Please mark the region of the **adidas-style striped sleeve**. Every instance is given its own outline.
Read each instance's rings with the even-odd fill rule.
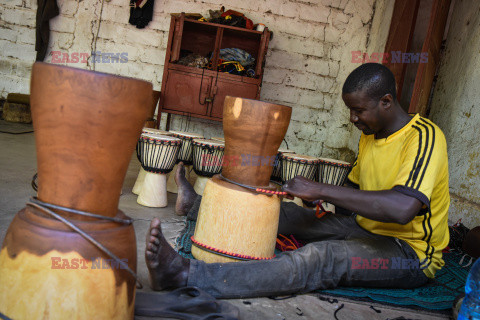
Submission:
[[[402,193],[416,198],[429,207],[431,195],[441,168],[446,158],[446,144],[442,132],[432,123],[426,119],[420,118],[412,126],[415,130],[406,138],[404,148],[401,155],[404,159],[395,181],[393,189]]]

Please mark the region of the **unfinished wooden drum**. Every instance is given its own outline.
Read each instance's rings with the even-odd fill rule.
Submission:
[[[223,112],[224,118],[223,125],[225,136],[225,153],[223,159],[222,172],[207,181],[200,206],[193,240],[192,253],[195,258],[207,262],[230,262],[234,261],[272,259],[274,254],[280,209],[280,198],[276,191],[276,186],[270,183],[274,158],[287,129],[291,114],[291,108],[259,101],[230,97],[226,97]]]
[[[141,191],[146,174],[146,172],[141,166],[135,182],[134,186],[132,190],[132,193],[139,195],[140,191]],[[152,128],[145,127],[142,129],[142,133],[148,133],[160,135],[169,135],[168,131],[161,130]],[[138,158],[138,154],[137,152],[137,157],[139,161],[141,160]]]
[[[330,184],[339,186],[343,186],[345,182],[352,167],[350,163],[344,161],[332,159],[324,158],[320,158],[318,166],[318,181],[322,183]]]
[[[0,312],[10,319],[133,319],[135,301],[136,239],[132,220],[117,209],[123,181],[142,127],[145,121],[152,94],[152,85],[148,82],[106,74],[36,62],[33,67],[31,81],[31,106],[36,145],[38,176],[38,199],[31,199],[26,207],[16,214],[6,233],[0,253]]]
[[[223,128],[225,139],[225,161],[222,171],[223,176],[235,182],[251,186],[268,187],[273,168],[273,163],[279,147],[287,131],[292,111],[290,107],[260,101],[226,96],[223,113]]]
[[[224,150],[224,142],[207,139],[194,139],[192,143],[193,147],[193,168],[198,177],[194,185],[194,189],[197,194],[202,195],[207,181],[216,174],[220,173],[222,169]]]
[[[185,166],[185,172],[186,178],[191,184],[195,183],[197,177],[193,170],[192,164],[193,158],[193,148],[192,143],[193,139],[204,138],[203,135],[195,133],[179,131],[169,131],[169,134],[182,140],[182,145],[177,162],[182,162]],[[167,182],[167,191],[173,193],[177,193],[178,191],[177,185],[174,179],[174,175],[177,169],[177,165],[176,164],[170,175]]]
[[[209,263],[222,262],[235,262],[247,260],[262,260],[274,258],[274,254],[277,234],[280,210],[280,198],[276,195],[259,194],[220,179],[219,176],[215,176],[207,181],[199,211],[193,240],[192,253],[195,258]]]
[[[146,172],[146,174],[142,188],[136,202],[146,207],[165,207],[168,205],[167,198],[167,191],[166,187],[167,179],[166,174],[172,170],[177,160],[178,155],[182,142],[179,138],[146,133],[143,132],[138,142],[137,153],[141,163],[142,167]]]

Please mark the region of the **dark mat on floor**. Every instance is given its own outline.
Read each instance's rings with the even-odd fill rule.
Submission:
[[[351,298],[366,301],[373,301],[406,307],[410,306],[414,307],[418,307],[430,310],[442,310],[451,309],[455,298],[464,291],[465,282],[472,263],[464,268],[465,261],[461,261],[464,256],[464,253],[452,251],[443,255],[445,265],[441,270],[437,272],[435,280],[428,284],[419,288],[413,289],[383,289],[340,287],[333,290],[325,290],[317,291],[318,293]],[[187,220],[186,227],[182,231],[176,241],[177,249],[178,253],[187,258],[193,259],[191,252],[192,242],[190,238],[194,234],[195,226],[195,221]],[[466,262],[470,259],[467,256]]]
[[[378,302],[386,303],[403,306],[415,306],[431,310],[442,310],[451,309],[455,298],[464,291],[466,280],[471,264],[467,267],[462,267],[459,263],[464,255],[462,252],[451,252],[442,254],[446,265],[441,270],[436,273],[436,278],[430,283],[424,286],[414,289],[381,289],[340,287],[334,290],[329,290],[317,291],[320,293],[328,293],[326,294],[354,298],[364,298],[366,302],[369,299]]]
[[[33,132],[33,125],[31,124],[18,123],[10,122],[4,120],[0,120],[0,133],[18,134],[31,133]]]

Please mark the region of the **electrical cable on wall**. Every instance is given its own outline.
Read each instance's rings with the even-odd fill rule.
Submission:
[[[94,40],[94,45],[92,55],[92,65],[93,69],[91,70],[95,71],[96,50],[96,48],[99,31],[100,29],[102,16],[104,4],[105,0],[102,0],[101,5],[100,14],[99,14],[97,31]],[[109,2],[112,0],[107,0],[105,1]]]

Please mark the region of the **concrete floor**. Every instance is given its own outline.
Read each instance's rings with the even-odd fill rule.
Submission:
[[[329,301],[321,300],[319,296],[314,294],[306,294],[283,300],[274,300],[267,298],[228,300],[240,309],[242,319],[359,319],[448,319],[448,316],[431,312],[414,311],[372,303],[365,303],[336,298]],[[34,137],[33,133],[16,135],[0,133],[0,240],[4,238],[7,229],[16,212],[23,208],[28,198],[36,194],[30,186],[32,176],[36,173],[36,158]],[[139,169],[139,163],[133,155],[122,190],[123,194],[120,198],[120,209],[136,220],[134,224],[137,238],[138,258],[138,272],[141,282],[145,284],[144,290],[148,290],[148,276],[144,258],[145,245],[144,241],[150,219],[156,216],[162,220],[164,232],[168,240],[172,243],[184,225],[184,219],[175,215],[173,205],[176,198],[176,194],[169,194],[169,207],[158,209],[142,207],[136,203],[136,196],[131,191]],[[137,318],[141,319],[153,319],[151,318]]]

